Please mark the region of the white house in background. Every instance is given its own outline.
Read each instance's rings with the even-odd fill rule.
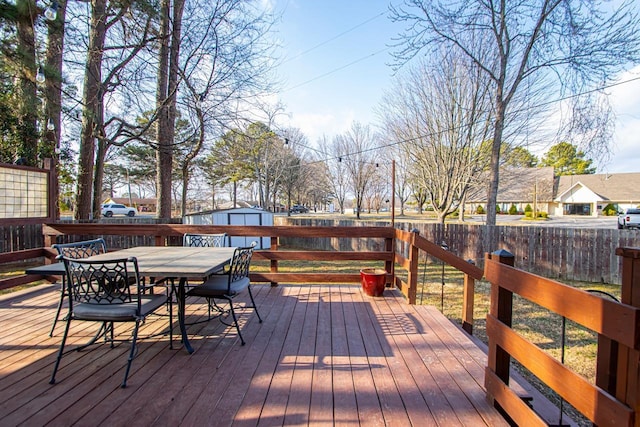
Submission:
[[[550,206],[549,214],[558,216],[563,215],[582,215],[597,216],[602,214],[605,207],[611,205],[620,211],[640,205],[640,173],[620,173],[616,174],[571,175],[556,177],[556,183],[555,196]]]
[[[555,216],[577,215],[584,216],[594,216],[602,215],[604,209],[609,205],[620,211],[630,207],[640,206],[640,173],[599,174],[555,176],[551,166],[541,168],[506,168],[501,170],[497,201],[501,212],[507,212],[513,204],[521,213],[528,204],[535,210]],[[476,212],[477,206],[481,204],[486,211],[486,188],[477,187],[468,192],[465,208],[467,212]]]

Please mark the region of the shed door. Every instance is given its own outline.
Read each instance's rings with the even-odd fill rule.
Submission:
[[[257,226],[261,225],[261,214],[257,213],[228,213],[229,225],[246,225]],[[249,236],[231,236],[231,246],[249,246],[254,241],[258,242],[256,249],[260,249],[263,247],[261,238],[256,236],[255,237]]]

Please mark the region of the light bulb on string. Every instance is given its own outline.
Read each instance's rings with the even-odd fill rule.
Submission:
[[[46,79],[43,67],[40,65],[38,68],[35,78],[38,83],[44,83]]]
[[[205,94],[204,92],[196,96],[196,108],[201,110],[205,99]]]
[[[55,130],[55,124],[53,120],[54,119],[49,118],[47,122],[47,126],[46,126],[48,131],[52,131]]]
[[[57,17],[57,11],[58,5],[56,1],[54,1],[50,3],[50,4],[45,10],[44,15],[47,20],[51,21],[55,21]]]

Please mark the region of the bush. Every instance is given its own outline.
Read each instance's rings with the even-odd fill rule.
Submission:
[[[499,214],[501,213],[501,209],[500,208],[497,204],[496,207],[496,213]]]
[[[613,204],[609,203],[604,207],[602,211],[604,216],[615,216],[618,214],[618,210]]]
[[[533,210],[530,204],[527,204],[524,210],[526,216],[527,212],[528,213],[532,214]],[[533,215],[528,215],[531,216]]]
[[[524,212],[525,218],[533,218],[533,212],[531,211],[526,211]]]
[[[485,214],[485,211],[482,205],[478,205],[476,209],[476,214]]]
[[[512,215],[516,215],[518,211],[516,206],[514,205],[516,204],[512,204],[509,209],[509,214]]]
[[[547,212],[538,212],[537,214],[537,218],[547,219],[548,217],[548,216]]]

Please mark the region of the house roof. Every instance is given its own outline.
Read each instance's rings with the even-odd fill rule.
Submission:
[[[557,185],[556,194],[559,196],[565,193],[579,183],[596,194],[604,200],[615,202],[636,202],[640,201],[640,173],[619,173],[617,174],[602,174],[570,175],[557,177]]]
[[[528,168],[511,168],[507,167],[500,169],[500,179],[497,197],[497,203],[522,202],[535,199],[541,202],[552,201],[554,194],[554,167]],[[478,180],[479,184],[470,190],[467,196],[467,202],[486,202],[487,196],[487,185],[489,178],[488,173],[484,173]]]

